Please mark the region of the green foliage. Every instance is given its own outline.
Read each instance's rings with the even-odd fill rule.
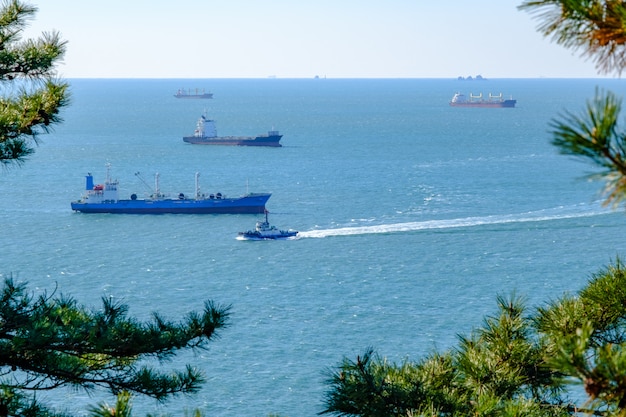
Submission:
[[[544,36],[551,37],[557,43],[567,48],[581,50],[584,57],[594,60],[599,71],[607,73],[615,71],[619,76],[626,66],[626,11],[626,4],[619,0],[525,0],[518,8],[532,13],[540,22],[538,29]]]
[[[588,284],[580,293],[580,299],[583,304],[588,319],[596,330],[593,341],[596,346],[608,343],[622,343],[626,341],[624,331],[626,327],[626,288],[626,268],[618,257],[615,262],[594,275]]]
[[[386,360],[375,355],[371,349],[354,362],[344,359],[338,370],[332,373],[328,381],[331,387],[326,396],[326,409],[322,412],[342,416],[380,417],[385,416],[436,416],[565,415],[567,409],[562,406],[559,394],[561,390],[559,375],[547,367],[543,357],[543,346],[534,335],[531,320],[523,315],[525,310],[521,299],[514,297],[509,300],[500,297],[498,301],[499,315],[486,318],[482,327],[473,332],[470,337],[459,337],[459,347],[445,354],[433,354],[418,363],[389,364]]]
[[[90,407],[89,410],[92,417],[130,417],[132,416],[131,412],[132,408],[131,395],[128,391],[123,391],[117,395],[116,403],[114,407],[109,406],[108,404],[104,402],[100,403],[97,407]]]
[[[8,386],[0,386],[0,416],[7,416],[40,417],[65,417],[70,415],[50,410],[35,401],[30,401],[23,393]]]
[[[55,65],[62,60],[66,49],[66,42],[62,40],[57,32],[43,33],[40,39],[21,41],[21,34],[36,12],[36,8],[18,0],[9,0],[0,5],[0,83],[2,94],[0,94],[0,163],[7,165],[13,163],[23,163],[26,158],[34,152],[33,144],[37,144],[39,134],[48,132],[52,126],[61,122],[60,110],[69,103],[69,88],[68,84],[56,78]]]
[[[203,313],[190,313],[180,324],[168,321],[155,314],[151,322],[143,323],[127,317],[127,307],[103,297],[101,311],[91,311],[79,306],[72,298],[61,296],[54,298],[45,294],[35,298],[27,293],[25,284],[17,284],[9,277],[0,291],[0,386],[5,394],[0,393],[0,404],[6,403],[7,407],[17,400],[22,405],[23,392],[55,389],[62,386],[72,386],[89,390],[104,388],[114,394],[127,392],[146,395],[162,401],[178,393],[195,393],[204,381],[204,376],[200,371],[188,365],[184,370],[167,372],[148,366],[146,359],[169,360],[181,349],[206,349],[209,341],[217,335],[217,331],[227,325],[230,306],[219,306],[207,300]],[[121,395],[115,409],[130,409],[129,399]],[[4,415],[0,406],[0,416]]]
[[[341,416],[348,416],[357,415],[373,417],[395,416],[404,415],[426,401],[426,391],[422,386],[419,376],[420,369],[407,364],[397,367],[380,358],[374,356],[371,349],[356,358],[355,362],[345,359],[337,372],[331,372],[328,383],[336,388],[327,393],[327,408],[323,413],[336,413]]]
[[[537,309],[532,315],[526,315],[523,300],[513,296],[509,299],[498,297],[498,314],[485,319],[483,325],[466,337],[460,335],[458,347],[443,355],[432,354],[423,361],[393,365],[369,350],[355,362],[345,359],[329,380],[330,388],[327,393],[325,413],[341,416],[377,417],[382,416],[561,416],[583,414],[626,417],[626,269],[618,258],[610,265],[593,276],[577,296],[565,296]],[[567,389],[581,385],[589,397],[586,403],[578,407],[562,398]]]
[[[578,115],[568,112],[551,121],[553,144],[558,147],[561,153],[585,159],[600,167],[600,172],[591,175],[590,179],[600,179],[605,181],[604,193],[606,197],[605,204],[619,205],[626,197],[626,131],[620,130],[618,123],[621,107],[621,101],[611,92],[596,91],[595,99],[587,103],[586,111],[582,114]]]
[[[611,265],[593,276],[585,288],[581,290],[576,303],[559,301],[552,304],[549,308],[540,310],[537,322],[542,330],[547,330],[544,334],[547,341],[551,346],[548,362],[557,371],[582,384],[589,398],[586,406],[592,409],[607,409],[610,415],[626,416],[626,286],[626,271],[619,258]],[[576,318],[576,326],[568,326],[566,331],[553,325],[543,327],[552,317],[552,310],[557,310],[562,317],[570,311]]]

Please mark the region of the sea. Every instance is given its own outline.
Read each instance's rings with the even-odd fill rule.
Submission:
[[[626,218],[623,207],[604,207],[601,183],[586,178],[597,169],[586,161],[563,155],[551,143],[550,123],[569,114],[580,115],[597,91],[611,91],[622,98],[626,85],[620,79],[395,79],[69,79],[72,103],[62,111],[63,122],[41,136],[35,152],[23,165],[4,167],[0,172],[0,274],[26,284],[33,295],[71,296],[88,309],[101,310],[103,297],[128,306],[128,316],[148,322],[154,313],[177,323],[209,301],[231,308],[230,324],[209,342],[207,350],[179,352],[170,362],[145,361],[163,372],[183,369],[187,363],[203,371],[207,380],[198,394],[174,397],[163,403],[139,396],[133,398],[134,415],[189,415],[198,408],[205,416],[314,416],[324,410],[329,374],[346,358],[352,360],[370,348],[390,362],[418,361],[431,353],[450,349],[497,311],[496,297],[523,296],[530,312],[566,294],[575,294],[596,274],[618,258],[626,256]],[[237,241],[237,232],[253,228],[262,215],[119,215],[72,213],[70,202],[82,197],[88,172],[102,184],[109,163],[112,177],[118,179],[122,196],[151,194],[158,172],[160,192],[193,194],[197,172],[202,192],[236,196],[251,192],[272,192],[267,207],[271,224],[300,231],[298,239],[278,241]],[[282,148],[201,146],[183,143],[203,113],[216,120],[219,135],[254,135],[276,129],[283,133]],[[38,393],[38,399],[81,416],[89,405],[116,402],[106,391],[68,390]],[[518,100],[515,109],[453,108],[447,103],[455,92],[499,94]],[[179,88],[213,92],[211,100],[180,100],[173,96]]]

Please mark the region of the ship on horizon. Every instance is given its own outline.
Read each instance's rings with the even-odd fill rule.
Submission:
[[[195,174],[196,191],[194,197],[188,197],[183,193],[179,193],[176,198],[169,198],[159,191],[159,174],[155,174],[155,188],[152,194],[144,199],[137,198],[137,194],[131,194],[130,199],[120,199],[118,191],[119,182],[110,178],[110,165],[107,165],[106,178],[104,184],[94,184],[93,176],[89,172],[86,178],[85,192],[79,200],[71,202],[71,209],[77,212],[88,213],[137,214],[257,214],[266,212],[265,205],[271,195],[270,193],[247,193],[240,197],[228,198],[220,192],[207,195],[200,192],[199,181],[199,173]],[[138,172],[134,174],[142,180]]]
[[[487,98],[483,98],[482,92],[478,95],[470,94],[469,98],[463,94],[458,92],[454,94],[454,95],[449,104],[454,107],[466,107],[489,108],[511,108],[515,107],[516,101],[514,98],[504,99],[502,93],[498,95],[493,95],[490,93]]]
[[[262,134],[255,136],[217,136],[215,121],[207,118],[204,114],[197,120],[196,128],[192,136],[183,137],[183,141],[191,144],[210,145],[243,146],[281,147],[280,141],[283,136],[276,130],[271,130],[266,134]]]
[[[210,93],[205,93],[204,89],[201,90],[197,88],[192,92],[192,90],[178,89],[174,97],[178,98],[187,99],[209,99],[213,98],[213,94],[209,92]]]

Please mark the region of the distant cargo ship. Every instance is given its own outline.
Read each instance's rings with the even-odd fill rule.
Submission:
[[[263,134],[256,136],[225,136],[219,137],[216,130],[215,121],[208,118],[203,114],[197,122],[193,136],[183,137],[183,141],[193,144],[212,145],[243,146],[254,146],[277,147],[281,147],[280,141],[282,137],[277,130],[270,130],[267,134]]]
[[[174,97],[178,98],[191,99],[209,99],[213,98],[213,94],[211,93],[205,93],[203,89],[201,92],[199,89],[195,89],[194,93],[189,90],[179,89],[174,96]]]
[[[474,95],[470,93],[469,99],[463,94],[459,93],[455,93],[449,104],[454,107],[466,107],[489,108],[511,108],[515,107],[516,101],[515,99],[504,99],[501,92],[499,95],[492,95],[491,92],[487,98],[483,98],[482,92],[478,95]]]
[[[220,193],[206,195],[200,193],[198,182],[199,174],[196,172],[196,192],[194,197],[188,197],[182,193],[178,194],[176,198],[168,198],[160,193],[158,183],[158,173],[155,177],[156,188],[149,198],[139,199],[136,194],[132,194],[129,199],[120,199],[118,193],[118,181],[110,178],[110,166],[107,166],[107,172],[104,184],[94,184],[93,176],[89,173],[86,177],[86,189],[84,194],[79,200],[71,202],[71,209],[78,212],[89,213],[138,214],[256,214],[266,212],[265,205],[271,195],[270,193],[248,193],[243,196],[229,199]]]

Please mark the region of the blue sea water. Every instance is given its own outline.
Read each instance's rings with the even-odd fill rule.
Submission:
[[[188,362],[206,371],[207,383],[197,396],[175,398],[164,404],[141,398],[134,399],[136,415],[200,409],[208,416],[312,416],[323,410],[326,373],[346,356],[352,359],[370,346],[391,361],[416,360],[432,351],[448,349],[495,311],[497,295],[525,295],[531,308],[582,288],[591,276],[626,251],[624,212],[601,207],[600,184],[581,179],[594,167],[558,153],[550,143],[549,121],[566,111],[579,113],[598,87],[623,95],[622,80],[518,79],[467,81],[432,79],[309,79],[97,80],[71,79],[72,103],[63,113],[64,123],[42,137],[34,155],[23,167],[4,169],[0,176],[1,273],[28,282],[33,293],[54,292],[71,295],[88,307],[100,308],[102,297],[110,297],[129,305],[129,314],[147,321],[155,310],[173,321],[202,308],[205,300],[232,305],[232,322],[204,352],[186,353],[161,367],[181,368]],[[101,215],[72,213],[69,202],[80,197],[88,171],[101,183],[108,162],[123,194],[150,192],[134,173],[140,172],[150,185],[157,171],[163,193],[194,192],[194,172],[200,172],[201,190],[235,196],[249,191],[274,193],[268,203],[271,223],[302,231],[302,238],[289,241],[249,242],[235,240],[236,232],[253,227],[258,215]],[[203,111],[216,120],[219,135],[254,135],[275,128],[283,134],[283,148],[207,147],[182,143]],[[450,108],[447,103],[455,91],[511,94],[519,101],[514,109]],[[72,391],[40,398],[80,414],[87,404],[114,400],[109,396]],[[202,88],[214,92],[213,100],[178,100],[172,96],[178,88]]]

